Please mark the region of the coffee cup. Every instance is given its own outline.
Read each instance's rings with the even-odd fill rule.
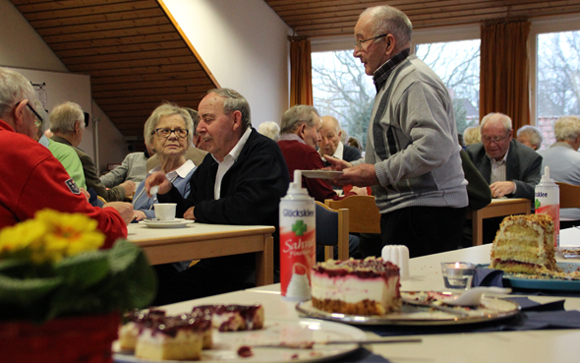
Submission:
[[[173,220],[175,219],[176,211],[176,203],[157,203],[159,204],[154,204],[155,218],[159,220]]]

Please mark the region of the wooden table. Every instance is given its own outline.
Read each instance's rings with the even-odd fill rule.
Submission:
[[[483,219],[518,214],[531,214],[531,200],[524,198],[512,198],[510,199],[493,199],[491,203],[482,209],[476,210],[468,209],[467,219],[472,219],[473,243],[474,246],[481,245],[483,237]]]
[[[273,284],[273,258],[274,252],[272,235],[276,229],[271,226],[250,226],[205,224],[196,222],[189,224],[183,228],[151,228],[139,223],[131,223],[128,227],[128,240],[139,246],[143,249],[152,265],[232,255],[250,253],[256,253],[256,281],[257,285]]]

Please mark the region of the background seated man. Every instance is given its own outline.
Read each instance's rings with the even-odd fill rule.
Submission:
[[[530,125],[526,125],[518,129],[517,134],[517,141],[531,148],[536,151],[540,149],[543,139],[542,135],[539,129]]]
[[[543,171],[545,166],[549,166],[551,178],[558,182],[562,182],[580,186],[580,154],[578,150],[580,146],[580,117],[576,116],[562,116],[554,123],[554,131],[556,138],[556,143],[552,144],[548,149],[538,152],[543,157],[542,168]],[[560,228],[568,228],[580,224],[580,209],[576,208],[565,208],[560,210]]]
[[[349,162],[361,159],[361,152],[356,148],[343,144],[341,140],[342,132],[339,122],[335,117],[329,116],[321,116],[320,140],[318,143],[318,151],[325,162],[325,166],[329,166],[331,165],[324,160],[324,155],[329,155],[335,158],[347,161]]]
[[[185,199],[162,171],[155,173],[146,179],[145,186],[148,196],[151,186],[159,185],[158,198],[160,202],[177,202],[177,216],[206,223],[245,225],[268,225],[278,227],[279,207],[280,199],[286,194],[290,179],[282,154],[274,141],[260,134],[251,127],[250,107],[246,99],[233,89],[212,89],[201,101],[198,108],[200,121],[197,130],[200,137],[200,148],[209,152],[190,180],[191,192]],[[242,289],[255,285],[255,260],[253,254],[245,254],[203,260],[177,275],[170,281],[160,287],[155,305],[180,301]],[[278,259],[278,236],[275,232],[275,264]]]
[[[534,207],[535,193],[535,185],[540,182],[542,157],[532,149],[513,139],[512,121],[507,115],[500,113],[491,113],[482,118],[481,127],[482,143],[468,146],[466,150],[473,163],[490,186],[492,197],[497,198],[505,197],[512,198],[526,198],[532,200],[532,208]],[[491,243],[502,219],[484,219],[483,243]]]
[[[106,174],[100,177],[100,181],[108,188],[113,188],[121,184],[126,181],[131,181],[138,184],[145,179],[147,173],[146,166],[147,161],[151,156],[146,145],[146,152],[135,152],[127,154],[121,165],[110,171]]]
[[[316,109],[314,107],[306,105],[295,105],[288,110],[282,115],[281,126],[281,133],[278,144],[286,162],[291,180],[293,180],[294,170],[315,170],[322,169],[324,166],[320,156],[315,149],[317,143],[320,139],[319,130],[321,126],[321,120]],[[325,179],[302,177],[302,186],[308,190],[309,195],[318,201],[324,203],[324,199],[338,199],[340,198]],[[358,257],[359,238],[351,235],[349,239],[349,254],[353,257]],[[321,251],[317,251],[318,258],[322,255]],[[356,193],[352,192],[347,195],[353,195]]]
[[[95,164],[88,154],[78,148],[84,134],[85,118],[83,110],[78,104],[71,102],[66,102],[55,107],[50,114],[50,129],[53,134],[51,140],[65,144],[73,147],[77,153],[83,165],[86,184],[88,189],[93,189],[96,193],[108,202],[113,201],[120,201],[124,200],[126,196],[132,196],[135,190],[135,183],[131,181],[127,181],[118,186],[111,189],[107,189],[100,180],[97,175]]]
[[[104,248],[108,248],[119,238],[126,238],[127,234],[126,224],[130,223],[134,212],[130,203],[109,203],[102,209],[90,205],[86,198],[58,160],[51,153],[48,149],[37,142],[37,130],[42,121],[32,106],[36,96],[31,84],[23,75],[0,67],[0,144],[2,148],[0,155],[0,178],[0,208],[0,229],[34,217],[37,211],[47,208],[66,213],[82,213],[99,222],[97,228],[106,235]]]

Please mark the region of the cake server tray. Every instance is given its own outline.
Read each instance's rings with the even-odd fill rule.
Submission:
[[[504,282],[504,286],[520,289],[524,289],[548,291],[559,291],[580,292],[580,276],[570,280],[557,278],[552,278],[541,276],[534,276],[528,277],[522,274],[516,274],[504,273],[503,278]],[[561,262],[556,264],[564,273],[572,273],[580,271],[580,263],[573,263]],[[483,264],[478,266],[476,267],[489,268],[489,264]]]
[[[462,316],[426,306],[403,304],[400,311],[383,315],[361,316],[327,312],[315,308],[310,300],[298,303],[296,309],[302,314],[308,317],[356,325],[399,325],[403,326],[450,325],[457,325],[479,323],[508,318],[520,313],[520,305],[512,301],[490,296],[483,296],[481,305],[477,308],[461,307],[449,307],[466,314]],[[400,292],[404,300],[416,300],[418,296],[432,297],[440,294],[441,299],[448,297],[453,294],[449,292],[419,291]]]

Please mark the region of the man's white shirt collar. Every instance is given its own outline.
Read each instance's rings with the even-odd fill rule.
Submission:
[[[252,127],[248,127],[240,139],[228,154],[224,158],[222,162],[218,161],[212,153],[212,156],[218,164],[218,168],[215,181],[214,188],[214,199],[217,200],[220,198],[221,190],[221,183],[223,178],[225,174],[233,165],[238,158],[250,135],[252,131]]]

